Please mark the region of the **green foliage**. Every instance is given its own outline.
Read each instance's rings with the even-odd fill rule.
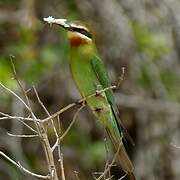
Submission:
[[[14,80],[12,78],[12,74],[10,62],[10,57],[9,59],[4,57],[0,57],[0,77],[1,83],[2,83],[10,87],[10,88],[14,88],[16,86]]]
[[[179,92],[180,86],[180,78],[177,73],[173,71],[168,69],[169,70],[165,70],[161,72],[161,79],[163,83],[166,88],[171,99],[175,100],[180,99],[180,90]]]
[[[18,170],[20,169],[18,169],[13,165],[9,163],[8,164],[7,168],[8,166],[8,172],[11,172],[7,175],[9,175],[10,180],[19,179],[22,175],[22,173]]]
[[[144,65],[141,65],[140,69],[140,73],[138,77],[138,83],[144,87],[146,88],[150,88],[150,87],[152,84],[152,80],[151,75],[150,77],[148,70],[149,72],[148,67],[145,63]]]
[[[89,144],[89,146],[90,147],[86,148],[86,154],[91,157],[91,160],[95,162],[95,161],[100,163],[104,161],[105,161],[106,157],[106,154],[105,145],[103,141],[98,141],[100,142],[96,142]]]
[[[81,153],[80,154],[80,156],[82,157],[78,159],[82,162],[80,163],[86,165],[87,168],[93,168],[95,163],[98,166],[102,165],[102,164],[106,159],[106,154],[105,145],[103,141],[99,141],[93,142],[89,139],[89,136],[85,136],[79,132],[77,134],[77,130],[74,130],[72,129],[65,138],[64,142],[72,147],[77,150],[77,154]],[[82,155],[83,153],[83,156],[81,156]]]
[[[134,35],[135,40],[137,45],[138,50],[145,53],[151,58],[154,60],[157,60],[163,56],[163,55],[168,53],[169,52],[169,48],[167,45],[167,43],[165,37],[161,36],[161,35],[154,32],[149,31],[148,28],[136,22],[135,22],[133,23],[132,24],[132,28]]]
[[[162,56],[163,57],[169,53],[171,49],[170,46],[164,36],[156,32],[152,32],[148,30],[148,28],[136,22],[132,23],[132,30],[133,28],[134,35],[136,42],[137,47],[141,57],[142,54],[143,56],[142,61],[140,64],[139,69],[140,67],[140,72],[138,78],[138,83],[142,86],[147,89],[147,90],[152,88],[155,87],[154,84],[156,81],[162,81],[162,83],[166,89],[170,98],[174,98],[175,99],[179,96],[178,93],[178,88],[180,88],[176,85],[180,83],[177,82],[180,82],[177,74],[171,70],[166,69],[162,69],[164,68],[158,66],[157,62],[158,60],[162,60]],[[158,80],[156,76],[152,70],[152,66],[153,68],[155,65],[160,76]],[[143,58],[147,58],[146,61],[143,61]]]

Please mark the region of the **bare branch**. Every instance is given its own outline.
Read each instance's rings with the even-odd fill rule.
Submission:
[[[23,121],[19,119],[16,119],[29,129],[37,134],[39,133],[33,128],[29,125]]]
[[[127,173],[124,175],[119,179],[117,180],[123,180],[128,174]]]
[[[12,137],[26,138],[29,138],[38,137],[40,136],[36,134],[28,135],[22,134],[20,135],[16,134],[12,134],[8,132],[7,131],[7,135],[8,135]]]
[[[122,145],[122,140],[118,147],[116,154],[114,156],[112,161],[109,165],[105,170],[97,179],[98,180],[102,179],[104,176],[104,175],[108,173],[110,169],[113,165],[114,164],[117,157],[120,149]]]
[[[19,163],[18,163],[11,159],[11,158],[1,151],[0,152],[1,157],[2,156],[7,160],[18,168],[22,171],[32,176],[43,179],[50,179],[50,175],[46,175],[46,176],[34,173],[30,171],[25,168]]]
[[[74,116],[73,119],[70,124],[66,130],[60,138],[61,141],[67,134],[71,128],[75,121],[79,113],[85,106],[86,105],[82,105],[77,111]]]
[[[28,110],[29,108],[25,102],[14,92],[8,88],[0,82],[0,86],[5,89],[5,90],[9,92],[14,96],[21,102],[22,102],[23,106],[24,105]]]
[[[34,119],[32,118],[27,117],[26,119],[26,117],[16,116],[12,116],[8,114],[1,112],[0,111],[0,115],[4,116],[5,117],[0,117],[0,120],[12,119],[16,119],[24,121],[33,121],[34,123]],[[41,122],[41,120],[40,119],[36,119],[37,122]]]
[[[63,161],[63,154],[61,154],[63,153],[59,154],[59,159],[61,170],[61,176],[62,180],[65,180],[65,175]]]
[[[114,89],[118,86],[113,85],[113,86],[108,87],[101,90],[97,91],[96,92],[89,95],[83,98],[82,98],[76,102],[70,104],[66,106],[57,112],[53,114],[49,117],[46,118],[41,121],[45,122],[50,120],[50,119],[55,117],[61,114],[71,108],[76,107],[74,106],[79,105],[85,103],[87,99],[91,98],[100,94],[101,94],[106,91],[110,89]]]
[[[76,120],[77,117],[79,113],[85,106],[84,103],[76,112],[74,116],[73,115],[73,119],[68,127],[65,131],[61,136],[62,137],[58,137],[56,142],[55,143],[52,148],[52,151],[54,151],[54,150],[57,146],[59,143],[59,141],[63,141],[62,140],[67,134],[73,125]]]
[[[180,146],[172,143],[170,144],[175,148],[180,149]]]
[[[76,171],[74,171],[75,175],[77,180],[80,180],[78,174],[80,174]]]
[[[54,180],[58,180],[57,172],[56,169],[54,161],[54,157],[52,152],[51,149],[50,144],[47,133],[45,129],[44,125],[41,120],[41,122],[37,122],[37,119],[31,108],[29,99],[25,90],[19,79],[17,77],[16,70],[11,56],[11,61],[14,77],[20,88],[26,100],[27,105],[26,106],[27,109],[31,115],[33,119],[37,129],[39,136],[40,138],[41,136],[42,143],[46,157],[47,162],[50,174],[52,179]]]
[[[35,87],[34,85],[33,88],[33,89],[36,95],[38,102],[40,105],[44,110],[49,117],[51,117],[51,116],[47,109],[44,105],[39,96]],[[58,137],[58,136],[56,128],[54,124],[54,122],[52,118],[51,119],[50,118],[51,122],[54,132],[56,136],[57,139]]]
[[[122,67],[122,72],[119,78],[118,79],[117,88],[119,88],[124,79],[125,73],[125,67]]]

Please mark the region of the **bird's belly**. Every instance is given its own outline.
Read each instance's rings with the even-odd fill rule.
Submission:
[[[81,71],[76,70],[74,67],[74,69],[70,69],[72,70],[73,78],[80,93],[82,97],[87,97],[86,100],[86,101],[88,105],[91,109],[95,115],[103,121],[103,119],[110,119],[111,114],[111,110],[105,94],[105,92],[99,93],[98,92],[98,91],[103,89],[98,80],[95,74],[91,68],[87,67],[84,65]],[[90,97],[89,96],[93,94],[95,95]]]

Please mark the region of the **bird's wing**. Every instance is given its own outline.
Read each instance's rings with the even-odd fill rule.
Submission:
[[[94,56],[91,61],[91,65],[99,81],[101,86],[104,88],[110,87],[111,85],[106,69],[101,59],[96,56]],[[115,101],[112,89],[108,89],[110,90],[105,91],[106,96],[108,101],[110,105],[114,116],[116,121],[116,123],[120,132],[120,134],[126,136],[124,137],[128,139],[128,141],[130,141],[133,145],[134,143],[132,139],[125,128],[124,127],[120,120],[119,116],[119,112],[116,104]]]
[[[110,87],[111,85],[108,75],[103,63],[102,62],[97,56],[94,56],[91,61],[91,64],[92,68],[96,75],[98,80],[99,80],[100,85],[104,88]],[[106,91],[105,92],[109,103],[114,105],[115,101],[114,103],[114,98],[113,94],[112,89],[110,89]]]

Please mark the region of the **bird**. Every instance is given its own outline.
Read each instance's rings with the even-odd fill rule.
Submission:
[[[79,21],[72,21],[65,19],[56,19],[51,16],[43,19],[50,24],[54,24],[58,25],[63,28],[67,31],[67,37],[70,43],[70,66],[72,77],[80,93],[83,98],[87,97],[87,96],[111,86],[110,80],[104,64],[100,57],[99,57],[94,38],[92,32],[88,29],[86,25]],[[125,143],[126,141],[124,128],[120,119],[118,110],[113,93],[112,89],[109,88],[108,90],[101,93],[96,93],[95,96],[86,99],[87,104],[94,114],[104,127],[109,137],[116,152],[119,150],[117,157],[122,170],[125,172],[130,180],[135,180],[134,167],[131,161],[127,152]]]

